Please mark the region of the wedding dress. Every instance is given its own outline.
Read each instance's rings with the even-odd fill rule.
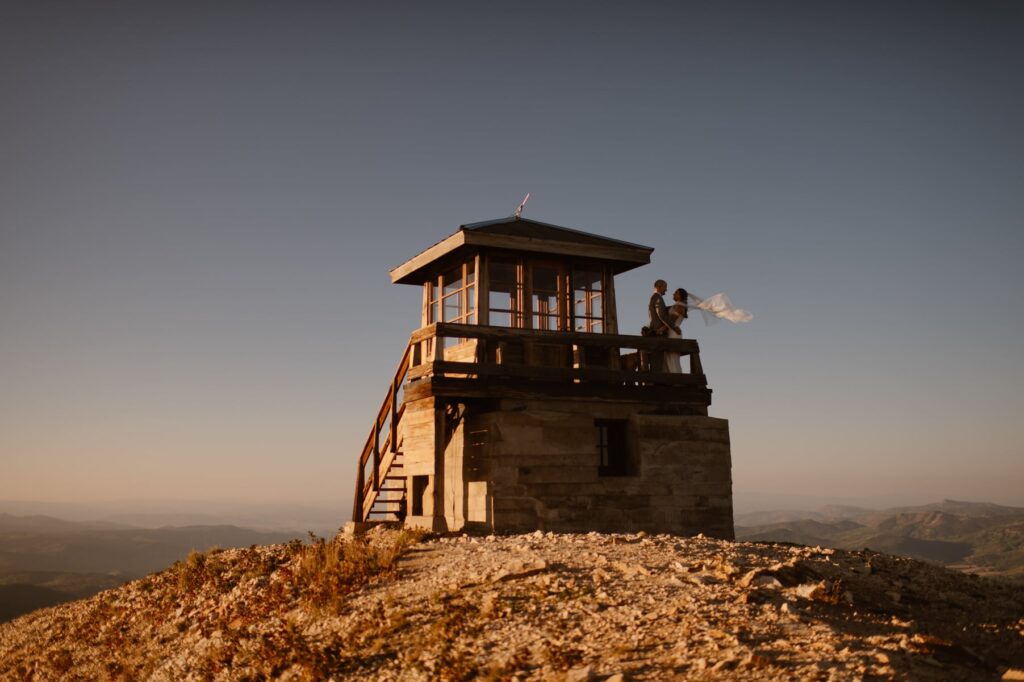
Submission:
[[[753,318],[752,314],[745,310],[734,307],[727,295],[723,293],[718,293],[703,299],[689,292],[687,296],[688,300],[687,304],[688,308],[700,310],[707,325],[721,319],[725,319],[735,323],[748,322]]]
[[[664,352],[664,371],[670,373],[682,373],[680,354],[677,352]],[[678,339],[682,338],[681,333],[677,333],[670,326],[666,333],[666,337],[672,339]],[[675,325],[681,329],[682,323],[685,318],[672,316],[672,319]]]
[[[721,319],[725,319],[735,323],[748,322],[754,317],[749,311],[735,307],[725,293],[717,293],[707,298],[702,298],[687,292],[686,308],[700,311],[707,325]],[[664,352],[664,371],[670,373],[682,373],[680,353]],[[667,331],[666,338],[683,338],[670,327]],[[674,324],[680,328],[685,317],[673,317]]]

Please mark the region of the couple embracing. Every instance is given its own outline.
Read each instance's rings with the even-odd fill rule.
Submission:
[[[688,317],[687,306],[687,290],[680,288],[673,291],[673,303],[672,307],[667,307],[663,297],[667,291],[667,282],[660,279],[654,283],[654,292],[650,298],[649,307],[650,322],[645,333],[654,336],[665,336],[669,338],[681,338],[681,326],[682,320]],[[674,373],[682,373],[679,353],[671,352],[652,352],[650,370]]]

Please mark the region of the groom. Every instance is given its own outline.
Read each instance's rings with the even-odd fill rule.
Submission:
[[[665,336],[670,328],[677,333],[681,333],[679,328],[672,323],[663,297],[667,290],[667,283],[661,279],[657,279],[654,284],[654,291],[649,302],[649,314],[650,318],[649,327],[651,336]],[[664,351],[652,351],[650,355],[650,371],[664,371]]]

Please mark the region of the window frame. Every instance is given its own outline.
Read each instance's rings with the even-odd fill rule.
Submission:
[[[439,322],[463,324],[476,324],[478,319],[478,293],[479,287],[476,258],[474,257],[463,261],[454,267],[445,269],[433,279],[425,283],[426,296],[425,326]],[[446,277],[454,270],[459,270],[459,286],[451,291],[444,291],[450,284]],[[446,301],[456,297],[458,304],[458,313],[449,318],[446,314]]]
[[[607,269],[603,264],[596,267],[586,266],[578,263],[574,263],[569,274],[569,291],[571,300],[569,309],[571,330],[587,333],[603,333],[606,327],[606,276]],[[576,277],[578,273],[589,273],[597,276],[586,279],[588,283],[587,288],[576,288]],[[584,315],[580,316],[576,314],[577,292],[583,292]],[[594,302],[599,300],[600,308],[600,315],[593,315]],[[584,320],[584,329],[578,329],[576,325],[580,320]],[[600,289],[594,290],[590,285],[596,281],[600,285]]]
[[[595,439],[595,445],[598,457],[598,476],[603,478],[622,477],[634,476],[629,449],[629,434],[628,419],[594,419]]]
[[[488,256],[487,264],[486,303],[488,325],[506,328],[526,328],[525,299],[525,264],[522,258],[514,256]],[[493,290],[492,286],[494,269],[496,263],[513,266],[514,278],[512,282],[501,282],[511,285],[512,291],[508,302],[513,306],[509,309],[492,307],[490,297]],[[496,313],[501,315],[508,314],[510,325],[494,324],[491,313]]]

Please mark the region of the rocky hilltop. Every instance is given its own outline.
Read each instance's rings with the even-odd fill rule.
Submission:
[[[1024,679],[1024,593],[1015,585],[890,555],[765,543],[728,542],[701,537],[541,533],[496,537],[420,537],[379,528],[365,537],[198,553],[166,570],[84,600],[37,611],[0,626],[0,674],[6,679],[386,679],[536,679],[555,680],[694,679],[807,680],[886,679],[943,680]]]

